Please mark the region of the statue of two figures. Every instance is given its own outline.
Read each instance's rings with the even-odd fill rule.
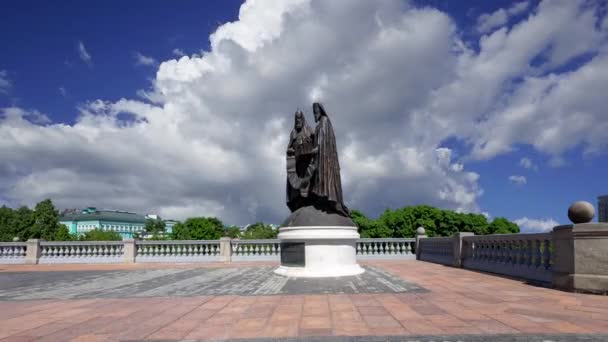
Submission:
[[[318,210],[328,213],[349,217],[349,210],[344,204],[343,200],[340,175],[340,170],[334,132],[331,122],[322,104],[314,102],[313,109],[316,126],[314,131],[308,126],[303,112],[299,110],[295,113],[295,119],[294,128],[291,132],[287,152],[287,205],[292,212],[304,207],[312,206]]]

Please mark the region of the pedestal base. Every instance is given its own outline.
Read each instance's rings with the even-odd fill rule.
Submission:
[[[364,269],[357,264],[356,255],[356,242],[359,237],[356,227],[346,226],[306,226],[302,227],[287,227],[281,228],[278,237],[283,245],[296,246],[303,243],[303,256],[297,256],[293,258],[283,250],[281,257],[281,266],[275,270],[275,274],[291,277],[304,277],[308,278],[319,277],[337,277],[357,275],[363,273]],[[295,259],[304,261],[302,265],[293,264]]]

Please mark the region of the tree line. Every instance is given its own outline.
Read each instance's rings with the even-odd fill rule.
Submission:
[[[440,209],[425,205],[418,205],[392,210],[388,209],[376,219],[367,218],[360,210],[351,210],[351,217],[358,227],[361,238],[391,238],[414,237],[417,227],[424,227],[428,236],[449,236],[457,232],[473,232],[477,235],[519,233],[519,226],[503,217],[498,217],[489,222],[484,215],[468,213],[459,213],[449,210]],[[37,204],[33,210],[25,206],[15,209],[4,206],[0,207],[0,241],[25,241],[29,239],[43,239],[49,241],[95,241],[122,240],[121,235],[117,232],[94,229],[78,236],[71,234],[65,225],[59,223],[59,214],[50,199],[45,199]],[[249,225],[244,232],[235,226],[226,226],[220,219],[213,217],[194,217],[175,224],[171,232],[167,234],[165,222],[159,219],[146,219],[144,230],[154,240],[214,240],[223,237],[246,239],[275,239],[279,231],[266,223],[260,222]],[[138,233],[134,238],[141,238]]]
[[[361,238],[414,238],[417,227],[424,227],[427,236],[449,236],[458,232],[472,232],[478,235],[519,233],[519,226],[503,217],[496,217],[490,223],[484,215],[469,213],[460,213],[449,210],[440,209],[425,205],[416,205],[393,210],[387,209],[376,219],[371,219],[365,216],[361,211],[351,210],[351,217],[358,227]]]

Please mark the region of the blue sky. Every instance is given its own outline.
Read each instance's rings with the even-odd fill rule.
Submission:
[[[597,195],[608,193],[606,144],[608,140],[608,118],[597,90],[608,84],[604,70],[608,36],[607,5],[602,1],[466,1],[321,2],[317,0],[286,2],[261,1],[241,7],[242,1],[215,1],[143,2],[15,1],[4,4],[0,16],[0,134],[0,155],[4,161],[0,171],[0,202],[12,206],[35,203],[49,196],[62,208],[93,206],[160,214],[169,218],[214,214],[228,223],[242,224],[258,220],[277,223],[285,216],[283,148],[295,108],[320,100],[326,104],[336,126],[347,204],[375,217],[385,208],[424,203],[451,209],[486,213],[520,221],[528,231],[540,231],[555,223],[568,223],[566,211],[571,202],[584,199],[595,204]]]

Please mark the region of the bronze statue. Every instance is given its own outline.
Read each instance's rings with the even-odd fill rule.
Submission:
[[[306,124],[303,113],[299,110],[295,114],[294,128],[291,133],[287,151],[287,204],[292,212],[307,206],[312,206],[322,211],[342,216],[349,217],[349,210],[344,204],[343,200],[340,175],[340,169],[334,131],[330,120],[322,104],[314,102],[313,107],[314,118],[317,124],[314,133]]]
[[[304,206],[312,204],[309,198],[309,189],[310,181],[313,171],[311,162],[313,157],[313,131],[307,124],[304,115],[302,111],[296,111],[294,123],[294,128],[291,132],[287,152],[287,204],[292,212]]]

